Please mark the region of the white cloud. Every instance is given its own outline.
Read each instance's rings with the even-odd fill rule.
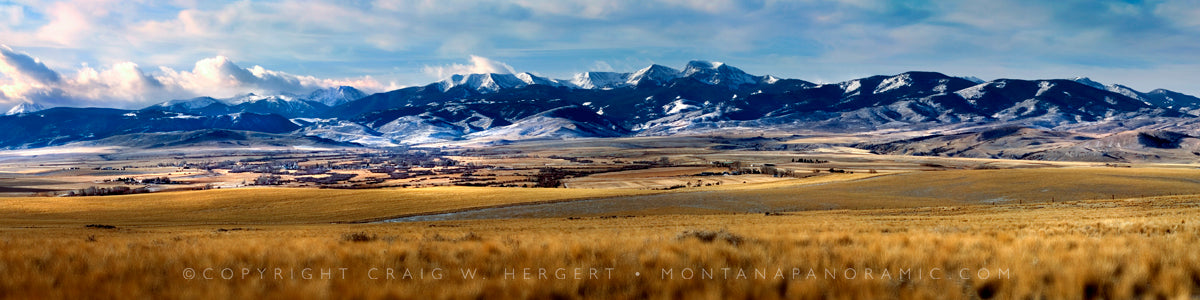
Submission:
[[[472,55],[470,57],[470,64],[453,64],[442,66],[424,66],[422,70],[426,74],[438,79],[444,79],[457,74],[478,74],[495,73],[508,74],[515,73],[515,70],[507,64],[484,57]]]
[[[612,72],[616,70],[612,67],[612,65],[604,61],[596,61],[593,63],[592,70],[595,71],[608,72]]]
[[[52,84],[57,83],[60,79],[59,74],[50,69],[40,60],[23,53],[18,53],[14,51],[6,45],[0,45],[0,72],[17,80],[26,81],[38,84]]]
[[[197,61],[192,70],[178,71],[168,67],[159,67],[155,73],[147,73],[133,62],[121,62],[99,69],[84,65],[75,70],[74,76],[65,76],[47,67],[37,59],[23,53],[18,53],[5,46],[0,46],[0,81],[1,102],[11,105],[20,102],[36,102],[49,106],[90,106],[136,108],[167,100],[202,96],[225,97],[247,92],[266,93],[288,92],[293,93],[306,93],[319,88],[348,85],[370,92],[377,92],[389,87],[368,76],[356,78],[332,79],[290,74],[256,65],[250,68],[242,68],[226,57],[218,56]]]
[[[1010,0],[916,1],[853,0],[815,1],[654,0],[650,1],[595,0],[383,0],[173,1],[63,0],[55,1],[20,1],[0,3],[0,37],[9,45],[35,52],[51,69],[66,70],[84,60],[97,68],[97,73],[127,61],[137,62],[152,79],[166,76],[159,65],[192,74],[196,58],[221,55],[268,66],[288,66],[288,72],[330,77],[374,76],[387,85],[417,85],[455,73],[488,72],[473,62],[457,65],[467,54],[483,54],[551,74],[566,74],[600,59],[623,71],[645,65],[625,66],[622,59],[682,62],[699,59],[745,62],[762,66],[761,72],[804,78],[888,73],[901,66],[939,71],[968,66],[1009,65],[1015,69],[1089,66],[1155,69],[1197,61],[1200,13],[1193,0],[1158,0],[1130,5],[1115,2]],[[250,71],[225,70],[246,80],[203,89],[272,88],[312,85],[321,80]],[[171,78],[162,78],[164,93],[182,94],[202,87],[176,88]]]
[[[109,11],[107,7],[112,1],[89,1],[80,3],[64,2],[56,2],[43,12],[50,22],[37,30],[38,36],[62,46],[75,46],[97,30],[100,26],[96,24],[95,19],[101,18],[107,15]]]

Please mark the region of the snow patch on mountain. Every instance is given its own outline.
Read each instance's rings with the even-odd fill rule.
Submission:
[[[334,119],[304,118],[296,118],[292,122],[304,127],[296,132],[304,136],[313,136],[336,141],[353,143],[369,147],[394,147],[399,145],[382,136],[378,132],[360,124],[342,120]]]
[[[961,97],[965,99],[972,105],[977,105],[977,100],[981,99],[985,93],[983,90],[994,83],[981,83],[977,85],[959,90],[954,92]]]
[[[911,85],[912,84],[912,80],[909,74],[903,74],[891,77],[890,77],[882,81],[876,88],[873,92],[875,94],[879,94],[894,90]]]
[[[400,117],[375,129],[388,139],[394,142],[405,144],[418,144],[446,142],[460,139],[463,134],[462,130],[456,126],[438,118],[430,116],[427,114],[420,115]]]
[[[586,89],[609,89],[627,86],[627,73],[603,72],[586,72],[577,74],[570,80],[570,83],[579,88]]]
[[[1046,81],[1041,81],[1037,84],[1039,85],[1039,89],[1035,94],[1035,96],[1041,96],[1055,86],[1052,82]]]
[[[844,95],[850,95],[857,94],[861,88],[861,84],[860,80],[851,80],[853,81],[844,82],[839,84],[839,87],[844,90]]]
[[[1144,100],[1146,100],[1143,94],[1131,88],[1122,85],[1116,84],[1108,85],[1106,90],[1116,93],[1120,94],[1127,97],[1142,101],[1148,104],[1150,104]]]
[[[676,97],[674,101],[667,104],[662,107],[664,114],[669,115],[692,110],[698,109],[701,107],[694,105],[690,104],[691,101],[684,99],[680,97]]]
[[[467,139],[480,141],[487,140],[516,140],[542,138],[554,138],[559,139],[568,138],[607,137],[621,136],[625,133],[617,126],[600,117],[584,107],[576,106],[567,106],[546,111],[517,121],[510,125],[498,127],[467,135]]]

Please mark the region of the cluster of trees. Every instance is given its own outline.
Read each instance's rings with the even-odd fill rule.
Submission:
[[[123,182],[127,184],[173,184],[179,182],[172,181],[169,177],[163,176],[164,177],[159,177],[143,179],[139,180],[131,177],[125,178],[118,178],[113,181],[119,182]]]
[[[281,176],[272,174],[264,174],[254,179],[254,185],[279,185],[284,183]]]
[[[791,160],[791,162],[808,163],[814,164],[823,163],[827,163],[830,161],[817,159],[801,158],[795,158]]]
[[[109,187],[100,187],[92,186],[90,187],[68,192],[66,196],[94,196],[117,195],[144,193],[150,192],[150,190],[145,187],[133,188],[123,186]]]
[[[295,180],[299,182],[307,182],[319,184],[336,184],[342,181],[347,181],[357,176],[357,174],[345,173],[330,173],[330,175],[326,177],[296,177]]]
[[[550,167],[540,169],[538,174],[534,175],[533,181],[535,182],[535,187],[554,188],[562,186],[562,181],[568,174],[564,170],[555,168],[548,168]]]

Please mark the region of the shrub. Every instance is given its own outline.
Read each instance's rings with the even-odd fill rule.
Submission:
[[[364,232],[357,232],[355,233],[344,234],[342,238],[343,240],[349,242],[369,242],[374,241],[378,239],[378,235],[370,235]]]
[[[718,241],[723,241],[735,246],[739,245],[745,241],[745,238],[739,235],[733,234],[723,229],[718,231],[698,230],[687,230],[681,233],[677,236],[677,240],[684,240],[690,238],[694,238],[707,243]]]

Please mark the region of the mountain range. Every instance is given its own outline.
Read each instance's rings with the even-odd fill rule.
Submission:
[[[113,137],[160,132],[219,130],[247,131],[315,138],[322,141],[376,147],[454,142],[501,142],[510,140],[642,136],[734,132],[827,132],[831,133],[919,131],[977,134],[998,128],[1029,128],[1016,133],[1063,132],[1091,135],[1130,131],[1169,136],[1176,133],[1189,137],[1199,132],[1200,98],[1162,89],[1143,93],[1119,84],[1104,85],[1086,78],[1038,80],[1004,79],[984,81],[971,77],[955,77],[933,72],[909,72],[888,76],[874,76],[837,83],[821,83],[748,74],[738,68],[718,62],[691,61],[681,70],[655,64],[632,73],[585,72],[568,79],[544,78],[531,73],[455,75],[439,82],[368,95],[350,86],[321,89],[305,95],[281,93],[266,95],[247,94],[221,99],[203,97],[168,101],[137,110],[94,108],[44,108],[25,102],[0,118],[0,126],[20,129],[19,134],[0,134],[0,148],[28,148],[87,142],[113,141]],[[859,145],[883,153],[902,152],[938,155],[957,152],[924,151],[905,146],[919,141],[892,140],[889,144]]]

